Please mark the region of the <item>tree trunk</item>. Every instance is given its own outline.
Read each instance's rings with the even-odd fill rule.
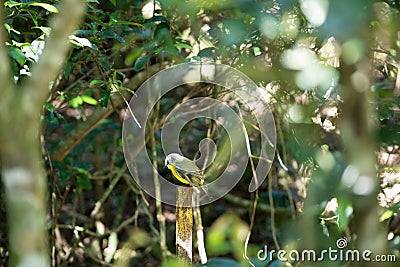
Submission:
[[[38,62],[32,66],[32,75],[21,88],[17,88],[12,81],[13,76],[10,71],[7,49],[5,45],[6,37],[3,26],[5,16],[3,3],[0,7],[0,94],[0,144],[1,176],[5,187],[8,226],[9,250],[10,259],[9,266],[49,266],[49,251],[47,245],[46,204],[46,177],[41,155],[39,134],[40,124],[40,114],[49,92],[49,83],[56,78],[65,59],[69,48],[68,37],[77,26],[84,12],[84,3],[80,0],[65,0],[60,4],[59,13],[51,21],[50,25],[52,29],[51,35],[46,41],[46,45]]]
[[[359,251],[369,250],[373,251],[374,255],[383,254],[387,253],[386,248],[387,243],[385,230],[378,220],[378,206],[377,195],[379,188],[379,181],[377,177],[376,164],[376,146],[374,122],[376,116],[370,95],[370,83],[364,83],[354,78],[356,72],[367,80],[370,75],[371,66],[367,57],[359,61],[357,66],[364,66],[357,68],[356,64],[352,65],[345,64],[341,69],[341,75],[344,83],[345,91],[343,108],[343,113],[341,121],[341,129],[343,137],[343,142],[346,149],[347,165],[359,173],[356,181],[351,188],[351,193],[350,198],[353,202],[354,216],[354,231],[357,237],[356,244]],[[356,262],[354,266],[376,266],[376,262]],[[387,266],[387,263],[381,262],[381,266]]]

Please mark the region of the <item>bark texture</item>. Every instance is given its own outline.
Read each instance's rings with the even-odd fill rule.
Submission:
[[[46,40],[46,45],[37,63],[32,66],[31,77],[19,88],[12,81],[13,77],[10,69],[9,60],[5,43],[7,38],[3,26],[0,27],[0,145],[1,175],[6,195],[7,216],[9,233],[9,249],[10,255],[9,266],[49,266],[49,252],[47,244],[46,205],[46,176],[43,164],[39,138],[40,126],[40,114],[43,106],[49,94],[49,84],[56,78],[65,59],[70,46],[68,37],[78,25],[84,13],[85,2],[81,0],[65,0],[60,3],[59,12],[50,20],[51,34]],[[4,5],[0,4],[0,26],[4,23],[5,14]]]

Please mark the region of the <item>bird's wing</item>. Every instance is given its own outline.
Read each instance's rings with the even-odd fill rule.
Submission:
[[[193,163],[190,170],[187,171],[190,173],[196,175],[200,175],[202,176],[203,174],[201,170],[199,169],[195,163]]]
[[[202,174],[201,170],[197,169],[196,171],[195,169],[193,170],[188,171],[188,173],[194,175],[203,176],[203,172]]]
[[[192,186],[196,186],[197,185],[193,183],[193,175],[190,175],[188,172],[188,175],[185,173],[179,170],[177,170],[177,173],[183,178]]]
[[[192,186],[198,186],[204,183],[203,182],[202,174],[196,173],[198,172],[191,172],[185,171],[175,168],[177,173],[183,178]]]
[[[198,175],[202,176],[203,174],[202,172],[194,162],[188,159],[187,159],[185,166],[186,169],[183,171],[186,173],[194,175]]]

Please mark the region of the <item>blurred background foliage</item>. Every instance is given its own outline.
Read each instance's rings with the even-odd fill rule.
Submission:
[[[368,97],[365,101],[371,110],[367,115],[372,128],[376,175],[380,188],[376,196],[380,206],[375,218],[380,223],[387,240],[387,253],[399,257],[400,249],[399,185],[400,177],[400,71],[400,5],[399,1],[291,0],[223,0],[217,1],[175,0],[149,1],[87,0],[87,14],[80,28],[69,38],[74,47],[58,78],[51,84],[49,97],[42,114],[42,149],[48,176],[48,222],[52,266],[180,266],[174,257],[175,208],[163,205],[161,214],[156,209],[155,201],[144,194],[131,177],[127,170],[122,151],[121,124],[127,107],[122,97],[128,100],[141,83],[157,71],[172,65],[192,61],[215,61],[235,67],[250,77],[268,97],[274,115],[277,131],[277,152],[268,179],[254,195],[246,192],[252,175],[250,166],[237,186],[226,197],[202,208],[203,223],[210,266],[277,266],[282,266],[275,258],[270,261],[257,261],[257,252],[267,246],[272,249],[287,249],[297,247],[299,233],[315,236],[321,249],[344,236],[352,245],[357,238],[354,222],[357,218],[349,188],[354,184],[345,177],[353,177],[357,169],[351,169],[346,154],[348,149],[358,151],[344,140],[340,123],[346,100],[346,65],[362,70],[351,75],[356,89],[368,86]],[[20,85],[30,74],[30,67],[38,58],[51,31],[47,26],[48,18],[57,11],[58,1],[5,1],[6,13],[5,26],[9,35],[7,44],[15,82]],[[195,86],[183,86],[164,96],[151,116],[147,134],[156,141],[155,145],[148,144],[149,156],[156,152],[160,174],[169,176],[163,166],[165,156],[160,145],[160,128],[168,113],[186,97],[210,96],[224,101],[234,108],[243,104],[234,96],[215,86],[200,84]],[[186,126],[181,133],[181,143],[185,155],[192,158],[197,154],[199,141],[207,136],[220,144],[224,132],[217,125],[205,120],[196,120]],[[260,137],[257,128],[252,127],[250,112],[243,112],[254,156]],[[0,264],[6,265],[8,256],[7,227],[3,222],[0,231]],[[305,225],[304,204],[309,200],[313,224]],[[166,249],[160,242],[164,230],[166,234]],[[4,201],[0,201],[1,217],[5,217]],[[346,266],[350,263],[337,262],[335,266]],[[301,266],[292,261],[285,266]],[[362,191],[364,184],[352,189]],[[165,228],[159,226],[164,219]]]

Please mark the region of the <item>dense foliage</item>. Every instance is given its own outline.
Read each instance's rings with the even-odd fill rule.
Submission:
[[[84,20],[68,41],[74,46],[58,77],[49,86],[49,96],[42,112],[41,147],[48,178],[48,209],[49,251],[53,266],[175,266],[175,208],[164,204],[159,210],[154,200],[146,195],[134,181],[127,169],[122,149],[121,125],[126,111],[126,103],[145,79],[160,70],[183,62],[214,61],[234,67],[249,76],[269,98],[277,130],[276,156],[267,181],[254,194],[247,191],[252,174],[250,163],[240,184],[224,198],[202,208],[206,248],[212,266],[246,266],[251,262],[256,266],[282,266],[275,258],[270,261],[257,261],[257,252],[265,246],[276,249],[303,248],[324,248],[335,243],[338,238],[347,238],[350,247],[361,247],[363,223],[369,221],[361,202],[375,205],[378,197],[379,209],[370,208],[373,218],[382,229],[368,229],[385,236],[384,253],[399,257],[400,249],[399,221],[400,141],[400,42],[399,35],[400,8],[398,1],[292,0],[260,1],[256,0],[184,1],[179,0],[145,1],[86,0],[87,8]],[[31,67],[38,59],[52,30],[48,26],[48,19],[58,12],[59,1],[5,1],[6,18],[4,24],[8,34],[7,47],[15,84],[22,84],[31,74]],[[166,173],[159,131],[168,114],[186,97],[209,96],[225,102],[237,109],[244,104],[223,89],[205,84],[183,86],[164,96],[152,113],[146,129],[148,154],[156,157],[159,173]],[[196,155],[199,141],[208,136],[218,144],[224,143],[224,132],[217,124],[196,119],[181,131],[182,151],[191,159]],[[243,112],[255,163],[259,154],[260,133],[253,123],[250,112]],[[372,198],[363,199],[366,180],[349,181],[346,177],[353,170],[361,172],[359,178],[372,176],[380,186],[372,189]],[[0,265],[8,262],[7,224],[0,225]],[[4,189],[0,193],[1,221],[5,223]],[[337,266],[348,266],[346,262],[337,262]],[[22,107],[16,106],[11,112],[17,112]]]

